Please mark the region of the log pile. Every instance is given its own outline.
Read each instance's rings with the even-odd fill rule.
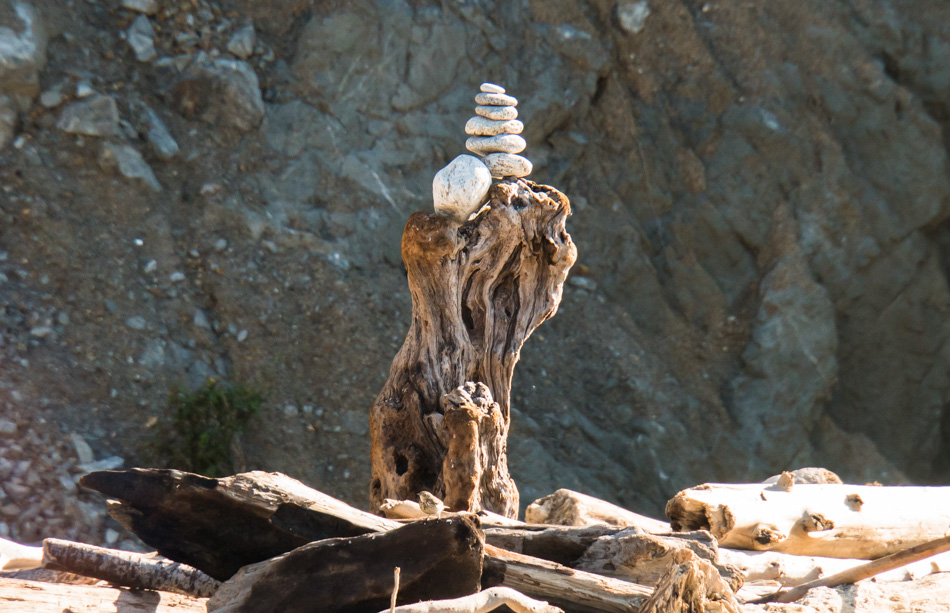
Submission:
[[[950,566],[950,488],[892,488],[845,485],[830,471],[815,468],[783,474],[760,484],[705,484],[678,493],[667,505],[668,522],[646,517],[587,495],[562,489],[527,506],[525,521],[518,521],[519,494],[507,468],[511,378],[522,344],[536,327],[556,313],[564,280],[577,254],[564,225],[571,206],[559,191],[524,180],[505,180],[491,188],[489,204],[466,222],[416,212],[408,221],[401,246],[413,300],[412,327],[370,412],[371,461],[370,514],[278,473],[252,472],[214,479],[163,468],[92,472],[79,483],[108,497],[110,515],[157,552],[147,556],[47,538],[40,548],[0,540],[0,609],[13,612],[252,612],[480,613],[504,606],[516,612],[831,612],[891,610],[896,601],[906,610],[950,610],[950,577],[936,574]]]

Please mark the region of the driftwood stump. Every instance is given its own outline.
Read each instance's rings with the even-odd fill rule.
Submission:
[[[402,256],[407,269],[413,307],[411,326],[404,345],[394,359],[389,377],[370,412],[372,472],[370,494],[372,510],[377,511],[385,499],[409,500],[425,489],[444,499],[450,509],[476,512],[485,509],[513,518],[518,514],[518,491],[507,470],[506,448],[510,421],[510,384],[522,345],[536,327],[554,315],[559,305],[564,281],[577,253],[564,225],[571,208],[567,198],[557,190],[525,180],[511,180],[493,186],[487,207],[476,218],[461,225],[442,215],[417,212],[409,218],[402,238]]]

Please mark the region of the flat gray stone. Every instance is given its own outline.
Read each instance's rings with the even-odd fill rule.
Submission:
[[[492,177],[500,179],[507,177],[512,177],[521,178],[529,175],[533,169],[532,163],[526,158],[519,155],[507,153],[493,153],[486,156],[482,160],[488,169]]]
[[[158,4],[157,0],[121,0],[121,7],[149,15],[154,15],[158,10]]]
[[[130,145],[116,144],[109,142],[103,142],[99,157],[100,165],[104,168],[117,168],[120,174],[126,178],[143,180],[153,191],[161,191],[162,187],[151,169],[136,149]]]
[[[483,136],[494,136],[504,134],[520,134],[523,130],[524,126],[522,122],[517,120],[500,121],[492,120],[480,116],[476,116],[469,119],[465,126],[465,133],[470,135]]]
[[[246,59],[252,55],[256,41],[256,34],[253,25],[247,24],[234,32],[227,43],[227,51],[241,59]]]
[[[518,102],[517,99],[512,96],[500,93],[486,93],[482,92],[475,96],[475,101],[477,105],[492,106],[517,106]]]
[[[480,89],[481,92],[488,93],[504,94],[506,90],[502,87],[493,83],[486,82],[481,84]]]
[[[155,31],[149,18],[144,14],[137,17],[126,31],[126,39],[133,51],[137,60],[141,62],[146,62],[150,61],[156,57],[157,53],[154,47],[154,43]]]
[[[518,117],[518,112],[516,107],[512,106],[490,106],[479,105],[475,109],[476,114],[487,119],[504,121],[514,119]]]
[[[95,95],[86,99],[72,103],[63,110],[57,123],[57,127],[65,132],[103,137],[112,136],[118,133],[119,127],[119,115],[117,105],[114,99],[108,96],[100,95]]]
[[[172,159],[179,151],[179,146],[158,114],[150,108],[146,108],[145,113],[145,120],[147,125],[146,134],[146,138],[152,150],[159,159],[164,160]]]
[[[509,134],[487,137],[470,137],[466,142],[466,147],[469,151],[483,156],[492,153],[520,153],[526,148],[526,141],[521,136]]]

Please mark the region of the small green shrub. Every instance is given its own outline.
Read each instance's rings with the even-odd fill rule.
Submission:
[[[259,391],[248,387],[219,385],[215,380],[209,379],[205,385],[194,391],[178,388],[173,390],[169,397],[170,424],[157,433],[156,453],[171,467],[212,477],[224,476],[234,473],[231,448],[235,436],[245,432],[251,420],[260,415],[263,396]]]

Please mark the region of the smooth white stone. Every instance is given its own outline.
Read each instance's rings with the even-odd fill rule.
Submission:
[[[503,134],[520,134],[524,127],[522,122],[517,120],[501,121],[490,120],[480,116],[476,116],[469,119],[465,126],[465,131],[467,135],[488,136],[493,136]]]
[[[466,148],[472,152],[483,156],[491,153],[520,153],[526,148],[526,142],[523,137],[516,135],[506,134],[497,136],[485,137],[470,137],[466,142]]]
[[[502,87],[493,83],[485,82],[480,87],[480,92],[491,93],[504,94],[506,90]]]
[[[496,93],[480,93],[475,96],[475,104],[490,106],[517,106],[518,102],[517,99],[506,94]]]
[[[518,117],[518,112],[515,106],[478,106],[474,109],[477,115],[493,120],[510,120]]]
[[[525,157],[518,155],[506,153],[494,153],[487,156],[481,160],[488,168],[493,178],[499,178],[512,177],[521,178],[529,175],[533,169],[532,163]]]
[[[435,210],[439,213],[446,215],[461,223],[465,222],[471,214],[478,210],[485,202],[492,180],[489,170],[478,158],[464,154],[457,157],[434,176],[433,183],[433,197]]]

